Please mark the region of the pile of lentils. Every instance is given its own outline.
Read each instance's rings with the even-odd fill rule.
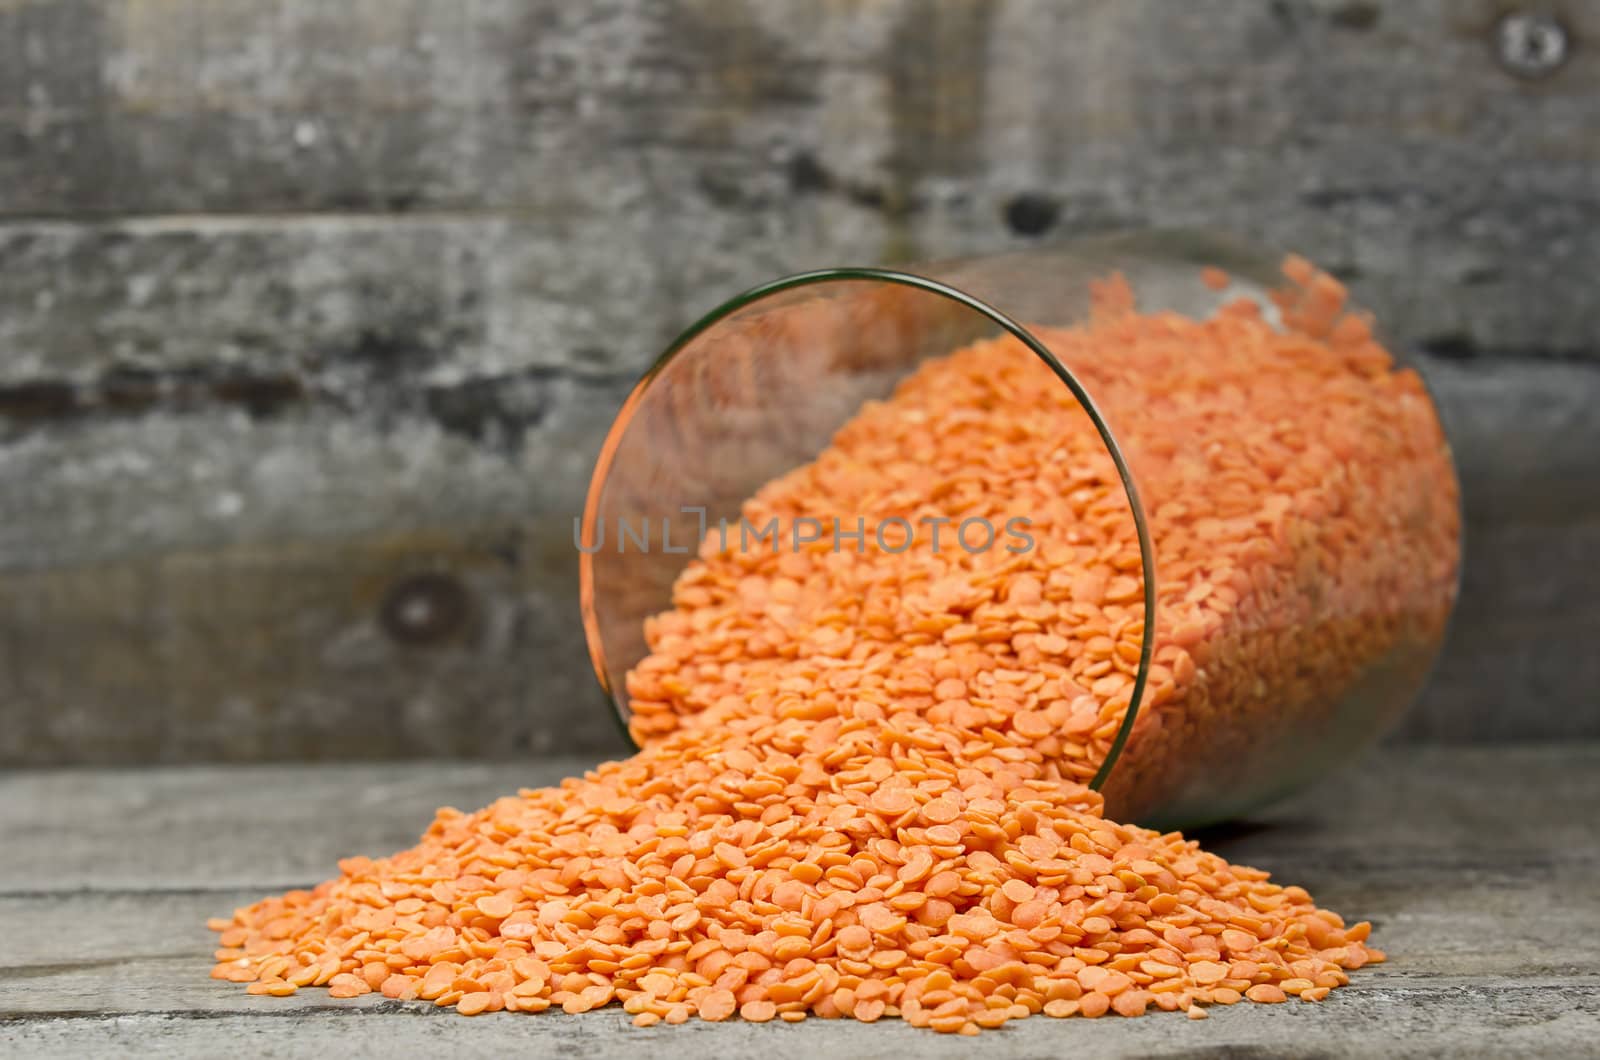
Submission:
[[[1383,953],[1367,945],[1369,928],[1317,907],[1305,891],[1201,850],[1196,842],[1108,818],[1106,796],[1088,787],[1129,708],[1145,618],[1137,536],[1117,473],[1081,407],[1032,351],[1003,337],[922,364],[887,400],[866,405],[816,460],[772,482],[745,505],[755,524],[819,514],[867,518],[1029,519],[1031,550],[961,548],[745,550],[706,543],[676,583],[671,609],[647,623],[649,652],[626,685],[638,753],[547,789],[523,790],[470,814],[443,808],[416,846],[386,858],[342,860],[337,879],[261,901],[209,924],[221,935],[214,976],[278,997],[309,987],[451,1006],[463,1014],[623,1007],[639,1026],[699,1019],[897,1018],[942,1032],[971,1034],[1029,1016],[1138,1016],[1153,1008],[1205,1019],[1207,1006],[1320,1000]],[[1402,642],[1437,636],[1454,590],[1455,497],[1447,450],[1419,380],[1394,365],[1332,279],[1291,258],[1276,313],[1239,298],[1208,319],[1138,312],[1124,284],[1108,282],[1084,325],[1035,332],[1080,376],[1106,412],[1147,495],[1159,568],[1158,633],[1146,699],[1106,794],[1133,814],[1159,805],[1187,776],[1251,753],[1263,731],[1330,709],[1340,686]]]

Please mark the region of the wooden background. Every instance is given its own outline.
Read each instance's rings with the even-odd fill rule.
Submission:
[[[1600,2],[1573,0],[1529,7],[1566,27],[1567,59],[1542,78],[1508,72],[1497,52],[1496,25],[1514,6],[1482,0],[669,0],[0,0],[0,763],[515,754],[621,746],[587,664],[577,617],[571,527],[603,430],[629,384],[676,330],[730,293],[789,270],[975,253],[1146,223],[1216,225],[1299,250],[1336,270],[1424,362],[1458,447],[1469,513],[1466,588],[1446,661],[1401,738],[1479,741],[1600,735],[1600,296]]]

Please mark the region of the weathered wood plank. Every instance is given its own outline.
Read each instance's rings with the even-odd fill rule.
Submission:
[[[1600,478],[1594,263],[1600,260],[1600,49],[1594,8],[1565,4],[1570,58],[1547,79],[1515,79],[1494,63],[1491,1],[1250,0],[1243,2],[769,4],[746,0],[316,4],[315,0],[0,0],[0,600],[0,762],[493,753],[616,746],[576,625],[569,529],[604,428],[631,379],[683,324],[742,287],[798,268],[983,252],[1124,224],[1202,224],[1234,229],[1306,252],[1346,277],[1401,343],[1429,350],[1467,482],[1469,563],[1451,651],[1403,735],[1468,739],[1600,734],[1593,693],[1600,671],[1584,631],[1600,619],[1595,544]],[[462,584],[482,624],[422,647],[382,633],[382,603],[430,572]]]
[[[572,530],[596,448],[620,388],[565,379],[517,378],[490,385],[445,385],[407,394],[364,392],[365,416],[355,421],[317,405],[255,418],[240,412],[129,418],[85,431],[68,426],[0,449],[0,477],[6,481],[0,530],[0,761],[33,762],[511,754],[618,747],[618,729],[589,671],[578,611]],[[441,609],[441,621],[411,632],[398,623],[395,609],[417,592]]]
[[[452,379],[531,366],[557,366],[583,373],[641,370],[677,330],[723,300],[758,282],[804,269],[979,253],[1027,242],[1004,228],[1004,196],[972,197],[902,218],[834,196],[788,193],[757,210],[721,208],[694,188],[691,174],[658,173],[651,184],[607,210],[524,217],[421,215],[398,218],[172,219],[96,223],[53,222],[0,225],[0,398],[21,385],[95,383],[116,372],[246,368],[255,373],[359,372],[377,363]],[[1352,290],[1400,342],[1454,356],[1509,354],[1593,359],[1600,322],[1586,280],[1600,254],[1600,201],[1514,216],[1469,243],[1448,218],[1489,214],[1492,204],[1457,199],[1440,208],[1439,233],[1409,230],[1415,219],[1402,208],[1353,209],[1348,220],[1272,202],[1280,173],[1220,175],[1196,161],[1181,179],[1238,189],[1209,201],[1124,188],[1129,200],[1109,222],[1064,220],[1049,239],[1111,225],[1213,225],[1308,254],[1348,278]]]
[[[625,213],[530,220],[490,217],[235,219],[181,218],[90,225],[59,223],[0,226],[0,385],[140,382],[139,373],[205,372],[260,377],[291,376],[312,392],[422,377],[442,382],[535,369],[570,368],[578,375],[633,374],[692,316],[736,289],[713,252],[672,280],[661,257],[640,257],[646,215],[636,207]],[[721,287],[685,296],[685,283]]]
[[[209,361],[230,349],[168,325],[159,288],[174,273],[193,304],[228,304],[231,286],[279,254],[246,237],[197,251],[184,237],[193,213],[243,214],[271,230],[285,212],[465,214],[433,265],[401,256],[384,285],[427,292],[408,312],[451,306],[452,274],[498,220],[532,220],[563,244],[600,243],[602,297],[624,285],[639,307],[606,322],[641,320],[652,338],[679,307],[678,277],[716,273],[722,292],[801,265],[939,256],[1113,224],[1212,224],[1258,235],[1313,255],[1349,276],[1400,338],[1441,348],[1593,354],[1599,311],[1586,293],[1600,233],[1594,121],[1600,92],[1599,21],[1590,5],[1566,4],[1570,58],[1548,79],[1518,79],[1496,65],[1491,39],[1499,6],[1489,0],[1351,3],[1344,0],[1097,4],[900,2],[811,6],[723,0],[601,4],[523,3],[327,5],[308,0],[212,3],[14,0],[0,9],[0,40],[11,42],[0,87],[0,212],[18,219],[169,215],[173,237],[131,251],[120,229],[94,227],[59,245],[29,223],[4,238],[38,245],[12,272],[0,319],[38,317],[33,301],[66,271],[84,277],[90,324],[66,303],[0,341],[31,367],[154,345],[174,359],[189,342]],[[353,299],[362,329],[382,326],[382,298],[360,298],[366,236],[328,220],[321,254],[281,253],[324,277],[330,300]],[[538,263],[530,297],[574,274],[556,250],[522,256]],[[557,332],[550,357],[587,343],[581,324],[549,311],[532,317]],[[642,358],[633,333],[606,327],[611,348]],[[469,326],[476,309],[430,321],[445,330]],[[232,302],[262,304],[258,286],[247,283]],[[121,287],[154,292],[148,305],[131,304]],[[297,348],[293,327],[271,348]]]
[[[1556,524],[1468,522],[1466,543],[1468,554],[1460,602],[1442,658],[1418,705],[1404,718],[1397,735],[1406,740],[1489,743],[1497,740],[1600,738],[1600,719],[1595,690],[1600,687],[1600,662],[1591,646],[1600,617],[1594,600],[1600,581],[1592,560],[1600,546],[1600,519]]]
[[[0,835],[10,856],[0,862],[0,895],[302,886],[326,876],[338,858],[354,853],[379,854],[411,845],[443,803],[468,811],[520,787],[550,784],[594,764],[596,757],[566,757],[497,764],[361,763],[19,771],[0,777]],[[1207,834],[1207,846],[1274,871],[1316,871],[1323,887],[1342,887],[1341,879],[1402,881],[1387,874],[1408,868],[1435,873],[1442,888],[1470,882],[1466,877],[1534,869],[1584,871],[1599,855],[1600,822],[1586,814],[1548,812],[1552,806],[1588,806],[1600,798],[1600,743],[1509,745],[1490,747],[1391,747],[1376,749],[1350,770],[1235,827]]]
[[[1282,879],[1296,882],[1349,919],[1374,921],[1380,945],[1396,959],[1359,977],[1359,984],[1370,989],[1401,988],[1431,981],[1482,977],[1502,987],[1522,979],[1584,977],[1600,988],[1600,971],[1584,963],[1600,955],[1600,945],[1573,945],[1574,935],[1593,939],[1600,930],[1600,901],[1581,885],[1600,867],[1596,858],[1542,854],[1532,866],[1442,866],[1428,859],[1338,865],[1331,853],[1314,852],[1263,862],[1249,837],[1215,844],[1223,854],[1268,865]],[[183,892],[92,892],[0,897],[0,920],[8,929],[0,976],[22,996],[0,997],[0,1018],[16,1014],[142,1012],[182,1010],[257,1011],[262,1005],[238,986],[214,982],[206,976],[216,944],[204,921],[256,900],[277,887]],[[309,989],[281,1006],[303,1010],[326,1007],[332,998]],[[106,988],[120,978],[131,990],[122,996],[109,996]]]
[[[592,460],[624,387],[612,381],[516,376],[458,384],[380,384],[348,390],[353,417],[312,396],[254,415],[200,410],[49,427],[0,449],[0,543],[0,763],[507,754],[619,748],[609,710],[593,682],[578,614],[572,518],[580,512]],[[1466,576],[1452,637],[1432,687],[1401,730],[1409,738],[1480,740],[1600,735],[1593,693],[1600,675],[1589,632],[1600,619],[1600,568],[1587,559],[1600,546],[1599,369],[1581,365],[1458,365],[1433,359],[1427,369],[1454,434],[1468,515]],[[462,616],[418,640],[386,624],[385,609],[419,587],[465,598]]]
[[[1585,364],[1531,365],[1525,362],[1465,363],[1430,358],[1423,365],[1451,438],[1463,491],[1465,550],[1461,593],[1443,657],[1419,703],[1400,725],[1401,738],[1455,742],[1600,737],[1600,717],[1595,690],[1600,684],[1600,658],[1588,645],[1600,621],[1600,571],[1591,560],[1600,546],[1600,419],[1592,412],[1600,396],[1600,373]]]
[[[5,660],[0,759],[12,762],[400,758],[419,754],[504,757],[535,752],[620,748],[620,729],[589,669],[570,566],[571,519],[551,519],[522,528],[379,534],[344,540],[169,553],[153,559],[2,576],[6,606],[0,629]]]
[[[594,764],[598,757],[539,757],[498,765],[405,762],[291,766],[190,767],[143,770],[74,769],[13,773],[0,777],[0,832],[8,856],[0,860],[0,895],[201,890],[238,891],[306,886],[335,873],[337,860],[357,852],[377,856],[413,845],[441,804],[472,810],[520,787],[553,784]]]
[[[465,539],[474,528],[532,526],[543,520],[566,520],[558,573],[567,574],[572,551],[570,517],[579,514],[599,446],[632,378],[625,382],[511,373],[463,383],[379,382],[350,391],[345,409],[330,395],[296,397],[262,408],[133,409],[127,417],[53,426],[0,445],[0,572],[81,568],[138,558],[154,558],[240,546],[281,546],[396,534],[425,536],[434,528]],[[140,397],[158,407],[162,394]]]
[[[1303,179],[1282,191],[1312,200],[1378,198],[1405,154],[1423,163],[1469,154],[1514,186],[1532,175],[1560,184],[1596,158],[1583,140],[1600,69],[1579,45],[1551,78],[1518,81],[1493,60],[1494,3],[1311,0],[1093,3],[854,3],[823,6],[711,0],[570,5],[551,0],[446,5],[407,0],[330,7],[311,0],[75,0],[10,0],[0,10],[0,36],[12,43],[0,82],[7,215],[248,212],[288,210],[596,206],[605,189],[588,166],[634,146],[661,146],[708,164],[741,159],[745,166],[706,178],[729,193],[776,189],[750,181],[783,150],[817,149],[821,166],[888,200],[905,193],[910,206],[940,179],[998,176],[1023,189],[1081,167],[1127,179],[1121,165],[1174,153],[1214,156],[1284,145]],[[1591,8],[1573,3],[1560,12],[1576,45],[1600,32]],[[1355,158],[1363,149],[1385,172],[1304,163]],[[1400,182],[1424,193],[1430,171]]]
[[[384,1060],[399,1055],[483,1054],[633,1060],[643,1050],[662,1058],[762,1056],[803,1060],[825,1055],[864,1060],[895,1060],[907,1056],[963,1060],[974,1055],[971,1041],[915,1030],[896,1020],[869,1025],[811,1020],[799,1025],[699,1022],[638,1032],[621,1012],[592,1012],[580,1016],[546,1013],[530,1018],[504,1014],[469,1020],[427,1008],[374,1015],[345,1010],[273,1015],[265,998],[260,1015],[213,1013],[78,1017],[0,1023],[0,1049],[26,1058],[140,1053],[156,1049],[169,1058],[212,1057],[222,1052],[283,1057],[351,1057]],[[1591,1049],[1599,1017],[1592,985],[1534,981],[1506,990],[1461,980],[1435,987],[1342,992],[1317,1005],[1237,1005],[1198,1023],[1161,1012],[1136,1021],[1030,1019],[982,1042],[983,1056],[1009,1060],[1075,1053],[1116,1058],[1170,1057],[1203,1060],[1247,1054],[1302,1060],[1429,1057],[1502,1059],[1507,1056],[1579,1056]]]
[[[812,1021],[799,1027],[697,1024],[641,1038],[618,1012],[467,1021],[425,1006],[333,1000],[314,990],[286,1000],[255,998],[206,977],[212,944],[202,920],[269,889],[313,882],[339,855],[408,845],[440,800],[470,808],[524,783],[547,782],[580,766],[580,759],[495,767],[438,765],[205,768],[103,772],[70,769],[0,778],[0,842],[10,855],[0,870],[0,1053],[32,1056],[130,1050],[178,1056],[213,1055],[220,1047],[298,1056],[514,1049],[535,1055],[633,1056],[642,1043],[665,1055],[966,1055],[969,1047],[891,1022],[878,1026]],[[1203,1025],[1157,1015],[1142,1021],[1027,1021],[984,1043],[995,1057],[1054,1055],[1067,1047],[1100,1055],[1212,1056],[1249,1049],[1276,1056],[1578,1054],[1589,1047],[1600,1024],[1600,898],[1590,886],[1600,855],[1600,826],[1588,815],[1548,812],[1551,806],[1590,806],[1600,794],[1600,744],[1558,747],[1387,749],[1351,772],[1241,826],[1206,836],[1207,847],[1296,881],[1348,916],[1372,919],[1391,962],[1364,970],[1323,1005],[1217,1009]],[[1480,779],[1514,777],[1485,798]]]

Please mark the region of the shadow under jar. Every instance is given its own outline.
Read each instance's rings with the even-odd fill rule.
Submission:
[[[1435,408],[1418,374],[1393,359],[1338,282],[1306,262],[1211,232],[1129,233],[903,271],[840,268],[773,281],[723,305],[681,335],[632,392],[607,437],[591,484],[579,541],[583,614],[594,667],[636,743],[758,712],[819,726],[853,715],[888,724],[931,722],[977,757],[1025,746],[1045,773],[1098,787],[1112,817],[1157,827],[1191,827],[1238,816],[1312,781],[1377,738],[1417,695],[1439,650],[1459,583],[1460,517],[1456,475]]]

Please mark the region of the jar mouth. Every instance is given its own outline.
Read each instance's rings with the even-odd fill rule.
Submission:
[[[1108,779],[1133,730],[1147,685],[1156,636],[1156,602],[1155,555],[1148,521],[1129,465],[1105,418],[1080,380],[1028,329],[988,303],[952,285],[916,273],[871,267],[836,267],[793,274],[753,287],[717,306],[680,333],[632,388],[606,434],[588,487],[579,541],[591,541],[601,518],[601,503],[618,451],[652,387],[670,363],[692,343],[732,315],[768,298],[822,284],[851,281],[893,285],[935,295],[982,316],[1028,348],[1071,392],[1089,418],[1115,467],[1132,515],[1139,545],[1143,592],[1143,625],[1138,666],[1130,701],[1108,751],[1088,786],[1099,791]],[[635,742],[628,726],[627,693],[607,656],[596,604],[596,556],[600,553],[579,548],[580,607],[591,663],[626,739]]]

